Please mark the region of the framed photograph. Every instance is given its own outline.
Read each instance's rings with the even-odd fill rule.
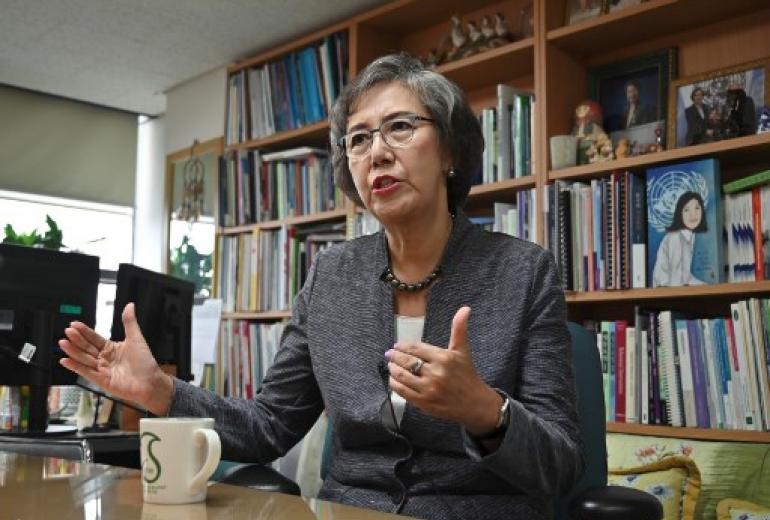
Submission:
[[[565,25],[571,25],[598,16],[604,12],[604,0],[567,0],[566,3]]]
[[[646,0],[606,0],[607,5],[606,12],[613,12],[624,9],[630,7],[639,5]]]
[[[756,133],[761,109],[769,101],[768,70],[770,59],[763,59],[695,76],[678,79],[670,84],[670,101],[668,113],[668,138],[669,148],[680,147],[732,138]]]
[[[598,67],[589,71],[588,80],[589,97],[599,102],[603,113],[603,129],[612,139],[615,146],[620,138],[627,138],[630,143],[636,142],[635,153],[645,153],[649,145],[658,141],[665,143],[666,117],[668,105],[669,84],[676,73],[677,55],[676,48],[669,48],[650,54]]]

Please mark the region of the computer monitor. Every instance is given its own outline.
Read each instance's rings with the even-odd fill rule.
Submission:
[[[128,264],[119,264],[111,338],[116,341],[125,340],[125,332],[122,321],[122,312],[127,304],[134,302],[138,323],[155,359],[162,364],[172,364],[176,366],[176,376],[187,381],[192,380],[191,365],[191,347],[192,311],[195,288],[193,283]]]
[[[74,385],[78,376],[60,366],[59,359],[67,355],[58,347],[58,340],[64,337],[64,330],[74,319],[93,327],[95,323],[98,287],[100,274],[98,257],[83,254],[6,244],[0,244],[0,344],[7,353],[20,353],[24,343],[28,342],[36,346],[37,350],[32,361],[47,368],[43,370],[34,366],[25,367],[22,362],[6,356],[0,356],[0,385],[33,385],[45,383],[55,385]]]

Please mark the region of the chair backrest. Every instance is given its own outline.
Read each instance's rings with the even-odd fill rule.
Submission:
[[[572,359],[576,383],[578,419],[583,441],[583,453],[585,465],[584,473],[569,494],[559,499],[556,504],[556,520],[565,520],[569,518],[566,513],[569,502],[573,496],[588,488],[605,486],[607,481],[606,428],[601,364],[595,338],[587,329],[571,321],[568,325],[572,346]],[[331,422],[329,422],[324,443],[320,470],[322,480],[326,477],[331,463],[333,435]]]
[[[567,513],[569,501],[576,495],[587,488],[606,486],[607,478],[606,425],[601,364],[595,336],[578,324],[570,322],[568,326],[572,345],[572,359],[576,384],[578,420],[583,442],[584,472],[569,494],[562,497],[556,503],[556,520],[566,520],[570,518]]]

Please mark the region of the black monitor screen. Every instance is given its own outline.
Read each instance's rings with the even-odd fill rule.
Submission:
[[[46,363],[51,369],[51,384],[74,384],[77,376],[59,365],[58,360],[65,355],[58,346],[58,340],[64,336],[64,329],[75,319],[94,328],[95,322],[98,286],[99,280],[99,257],[82,254],[6,244],[0,244],[0,346],[18,353],[27,341],[42,349],[34,358]],[[31,381],[23,381],[31,372],[5,355],[0,360],[0,384],[37,384]],[[41,337],[35,313],[47,312],[53,327]]]
[[[125,332],[122,321],[122,312],[128,303],[134,302],[139,326],[156,360],[160,363],[176,365],[177,377],[186,380],[192,379],[191,370],[191,342],[192,310],[195,287],[193,283],[128,264],[120,264],[117,277],[117,287],[111,335],[113,340],[118,341],[125,339]]]

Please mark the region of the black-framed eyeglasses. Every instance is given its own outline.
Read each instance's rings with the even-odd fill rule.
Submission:
[[[433,123],[433,119],[417,115],[406,115],[384,121],[378,128],[353,130],[339,138],[337,145],[344,148],[348,157],[360,157],[366,155],[371,149],[375,132],[379,132],[385,143],[392,148],[404,148],[413,140],[418,121]]]

